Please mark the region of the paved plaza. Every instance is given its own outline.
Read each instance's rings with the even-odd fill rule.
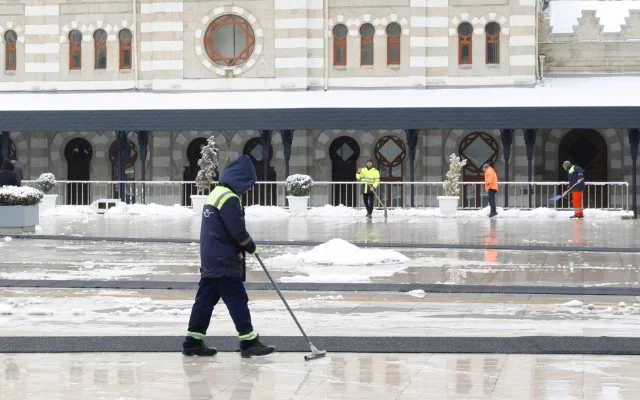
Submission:
[[[308,348],[255,259],[248,258],[248,285],[254,324],[265,340],[276,344],[280,352],[268,358],[244,360],[235,351],[234,327],[222,302],[216,309],[207,341],[222,351],[212,359],[183,357],[179,352],[199,276],[199,217],[187,214],[179,216],[127,216],[66,215],[43,217],[36,234],[0,239],[0,283],[0,399],[362,399],[410,399],[421,397],[452,399],[636,399],[638,350],[640,342],[640,248],[638,223],[613,214],[599,214],[581,221],[571,221],[560,215],[545,219],[504,217],[491,220],[475,216],[452,219],[406,215],[375,216],[373,222],[351,216],[331,219],[326,217],[248,216],[249,231],[262,246],[263,259],[284,290],[296,315],[318,346],[330,350],[327,358],[305,363],[302,352]],[[337,238],[359,244],[363,257],[382,257],[380,262],[357,264],[351,262],[305,263],[317,244]],[[556,294],[553,290],[575,290],[575,294]]]

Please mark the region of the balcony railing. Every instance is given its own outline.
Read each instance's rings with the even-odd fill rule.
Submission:
[[[190,196],[198,193],[194,182],[174,181],[58,181],[51,194],[58,194],[57,205],[88,205],[99,199],[115,198],[129,203],[191,206]],[[509,193],[509,208],[526,209],[541,207],[564,209],[571,208],[568,196],[558,202],[549,200],[552,196],[562,193],[567,187],[566,182],[510,182],[501,184],[497,199],[498,206],[504,206],[505,190]],[[443,182],[381,182],[377,191],[382,201],[389,207],[395,208],[424,207],[438,207],[437,197],[443,195]],[[318,207],[328,205],[344,205],[350,207],[363,207],[362,192],[362,184],[355,182],[315,182],[310,195],[310,207]],[[629,210],[630,201],[629,184],[625,182],[587,182],[584,197],[585,208],[609,210]],[[242,197],[245,205],[260,205],[286,207],[286,192],[284,182],[257,182],[255,186]],[[487,206],[487,195],[484,189],[484,182],[462,182],[460,186],[460,208],[465,209],[479,209]],[[34,181],[23,181],[25,185],[34,186]]]

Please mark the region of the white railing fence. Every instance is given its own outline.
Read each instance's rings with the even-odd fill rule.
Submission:
[[[197,193],[194,182],[174,181],[58,181],[50,194],[58,194],[57,205],[87,205],[99,199],[116,198],[129,203],[191,206],[190,196]],[[568,197],[556,202],[548,199],[568,188],[565,182],[502,182],[497,197],[498,206],[505,207],[505,191],[509,193],[509,208],[525,209],[541,207],[565,209],[571,207]],[[389,207],[438,207],[437,197],[443,195],[442,182],[381,182],[378,193],[383,202]],[[310,206],[315,207],[341,204],[351,207],[363,207],[362,184],[355,182],[315,182],[310,195]],[[630,201],[629,184],[625,182],[588,182],[584,197],[585,208],[591,208],[609,210],[629,210]],[[243,197],[245,205],[287,206],[284,182],[259,182]],[[479,209],[488,205],[487,194],[484,189],[484,182],[462,182],[460,186],[460,208],[465,209]],[[35,181],[23,181],[24,185],[35,186]]]

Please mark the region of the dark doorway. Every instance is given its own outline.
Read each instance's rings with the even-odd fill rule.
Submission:
[[[74,138],[66,145],[64,153],[67,164],[67,181],[84,181],[86,182],[90,180],[90,164],[93,154],[93,150],[90,143],[86,139],[80,138]],[[88,183],[81,183],[71,182],[66,185],[67,205],[87,205],[90,203]]]
[[[484,182],[484,176],[483,165],[488,164],[494,167],[498,159],[499,151],[499,147],[497,141],[487,133],[481,132],[473,132],[462,139],[459,148],[459,155],[468,161],[463,171],[463,182]],[[488,197],[483,185],[463,185],[463,208],[478,208],[483,207],[488,204]]]
[[[594,130],[588,129],[574,129],[567,133],[562,139],[559,146],[558,157],[559,181],[568,181],[568,176],[562,165],[566,159],[585,170],[585,180],[588,182],[604,182],[608,181],[608,158],[607,143],[600,133]],[[603,208],[608,206],[608,188],[605,186],[588,186],[583,199],[585,207],[594,208]]]
[[[277,180],[275,169],[270,165],[274,154],[272,146],[269,146],[269,158],[267,161],[267,177],[264,176],[264,164],[261,139],[259,137],[250,139],[245,145],[243,150],[243,154],[248,156],[251,160],[256,171],[257,179],[258,182],[274,182]],[[261,184],[257,184],[248,192],[242,197],[246,206],[257,204],[267,206],[277,206],[277,185],[274,183],[265,183]]]
[[[197,195],[197,188],[194,182],[200,169],[198,162],[201,156],[201,148],[206,145],[208,139],[201,137],[192,140],[188,145],[186,154],[189,165],[184,167],[183,174],[183,181],[188,182],[184,184],[182,203],[185,206],[191,206],[191,195]]]
[[[357,169],[357,161],[360,155],[360,149],[358,144],[354,138],[343,136],[334,140],[330,147],[330,156],[332,163],[332,182],[354,182]],[[348,207],[353,207],[357,205],[358,200],[357,196],[359,192],[353,184],[341,184],[333,186],[333,205],[336,206],[342,204]]]

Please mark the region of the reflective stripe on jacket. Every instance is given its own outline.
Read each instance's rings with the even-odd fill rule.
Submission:
[[[237,255],[244,250],[252,254],[255,249],[255,245],[250,235],[247,231],[244,216],[244,211],[238,193],[243,193],[243,188],[249,188],[255,181],[255,172],[250,160],[243,156],[229,165],[220,178],[221,183],[209,195],[203,208],[200,239],[201,275],[206,278],[227,277],[242,277],[242,269]]]
[[[364,183],[363,193],[369,193],[369,184],[376,190],[378,186],[380,181],[380,174],[378,170],[372,167],[371,169],[365,167],[362,168],[360,173],[356,173],[356,180],[360,181],[360,182]]]
[[[586,187],[584,180],[584,171],[583,169],[575,165],[570,165],[572,166],[568,169],[569,179],[569,188],[573,187],[580,179],[583,179],[582,183],[576,185],[571,191],[574,192],[580,191],[584,191]]]
[[[485,187],[486,191],[493,190],[498,190],[498,180],[497,175],[495,171],[492,167],[489,167],[484,173],[485,183]]]

